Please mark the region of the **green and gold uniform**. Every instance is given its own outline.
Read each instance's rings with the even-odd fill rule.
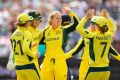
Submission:
[[[81,38],[78,43],[75,47],[76,48],[74,48],[69,52],[68,52],[66,56],[68,57],[66,58],[69,58],[77,54],[78,54],[78,53],[82,48],[83,50],[81,58],[82,59],[79,70],[79,80],[85,80],[85,78],[87,74],[89,67],[89,62],[90,58],[89,53],[89,39],[85,38]],[[111,55],[116,59],[120,61],[120,56],[118,52],[111,46],[109,50],[109,54]]]
[[[36,52],[34,52],[31,50],[32,46],[32,43],[33,35],[28,29],[28,28],[19,27],[19,25],[17,29],[13,34],[13,36],[12,34],[10,41],[11,39],[12,50],[15,56],[16,69],[17,79],[18,80],[40,80],[39,66],[38,65],[36,62],[37,57],[36,56]]]
[[[43,37],[41,42],[39,43],[44,43],[46,46],[46,51],[44,60],[42,66],[41,70],[42,80],[67,80],[67,70],[68,70],[67,68],[65,54],[63,50],[66,44],[68,35],[69,33],[75,30],[77,25],[78,25],[78,21],[76,17],[72,12],[71,14],[73,18],[74,22],[74,23],[68,27],[66,28],[64,28],[60,26],[54,30],[53,30],[52,26],[48,26],[43,32]]]
[[[103,34],[99,32],[93,33],[88,31],[83,28],[84,25],[86,21],[85,17],[84,19],[83,17],[79,24],[77,28],[76,28],[79,33],[84,37],[89,39],[90,43],[89,41],[89,56],[90,58],[88,64],[89,64],[89,68],[87,74],[85,78],[85,80],[108,80],[110,75],[109,64],[108,54],[110,49],[113,35],[114,31],[114,27],[112,22],[109,18],[107,21],[107,24],[109,29],[108,32]]]

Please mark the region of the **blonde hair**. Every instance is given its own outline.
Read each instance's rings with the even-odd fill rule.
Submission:
[[[52,24],[52,20],[55,14],[60,14],[60,15],[62,14],[58,11],[53,11],[49,16],[48,23],[50,27]]]

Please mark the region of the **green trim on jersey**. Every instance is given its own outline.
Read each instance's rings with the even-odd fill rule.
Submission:
[[[67,44],[68,40],[68,34],[69,34],[64,27],[63,29],[62,27],[63,32],[63,36],[62,43],[62,48],[64,51]]]
[[[28,69],[35,70],[40,80],[40,76],[34,63],[30,63],[32,64],[28,64],[20,66],[16,65],[16,70],[24,70]]]
[[[94,62],[95,60],[95,56],[93,48],[94,47],[93,44],[93,38],[91,38],[90,40],[89,47],[89,51],[90,57]]]
[[[90,72],[101,72],[106,71],[110,71],[110,67],[108,66],[106,67],[89,67],[89,69],[85,78],[85,80],[86,80],[87,77]]]
[[[117,52],[110,47],[109,52],[114,55],[117,56],[118,56]]]

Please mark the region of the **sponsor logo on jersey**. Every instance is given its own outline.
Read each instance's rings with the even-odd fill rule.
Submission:
[[[39,40],[39,37],[35,37],[34,40]]]
[[[52,38],[47,38],[46,40],[48,41],[59,40],[59,37],[56,37]]]
[[[22,33],[20,32],[18,32],[14,35],[17,36],[22,36]]]
[[[113,38],[110,36],[101,36],[103,37],[99,36],[96,36],[96,39],[101,40],[109,40]]]

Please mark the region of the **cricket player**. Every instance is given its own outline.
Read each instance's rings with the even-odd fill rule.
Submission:
[[[95,10],[91,9],[85,14],[87,15],[83,18],[82,19],[76,29],[77,29],[78,32],[84,37],[89,39],[90,40],[89,45],[89,56],[90,54],[89,66],[90,66],[88,70],[87,74],[85,78],[85,80],[108,80],[110,75],[109,63],[108,54],[111,47],[111,44],[114,31],[114,26],[111,20],[109,19],[107,19],[103,17],[98,17],[95,22],[96,22],[95,25],[96,33],[93,33],[88,31],[83,27],[87,19],[92,17],[94,15],[94,11]],[[105,30],[108,25],[108,30],[106,33],[106,30]]]
[[[87,74],[88,70],[90,66],[89,65],[89,58],[90,60],[89,53],[89,39],[85,38],[81,38],[83,39],[80,39],[78,43],[75,48],[74,48],[69,52],[68,53],[66,56],[70,56],[68,57],[73,56],[76,54],[78,54],[78,52],[82,49],[83,49],[82,56],[82,58],[80,59],[82,59],[79,70],[79,80],[85,80],[85,78]],[[116,50],[111,46],[111,47],[109,51],[110,55],[111,55],[116,59],[120,61],[120,56]],[[90,24],[89,31],[95,33],[95,23],[94,25],[95,21],[95,18],[96,20],[97,16],[93,16],[90,22]]]
[[[32,52],[31,48],[32,46],[32,42],[33,34],[29,31],[28,26],[30,26],[30,20],[33,20],[33,17],[30,17],[28,14],[24,13],[20,13],[22,14],[18,15],[17,20],[18,21],[16,25],[18,27],[17,29],[12,35],[10,39],[11,40],[12,52],[13,53],[15,57],[16,71],[17,76],[17,80],[40,80],[39,68],[40,67],[36,65],[35,58],[39,58],[39,56],[40,56],[38,52]]]
[[[69,13],[73,19],[74,21],[75,22],[68,27],[66,28],[63,28],[61,25],[62,20],[61,15],[61,13],[57,11],[53,11],[55,12],[52,12],[49,18],[49,22],[48,22],[49,24],[47,28],[43,31],[43,37],[41,42],[39,43],[42,43],[46,45],[46,49],[45,56],[41,69],[42,80],[67,80],[67,70],[68,70],[67,68],[65,54],[63,50],[65,46],[67,41],[67,37],[65,36],[68,36],[69,33],[75,30],[77,25],[78,25],[78,21],[74,13],[72,12]]]

